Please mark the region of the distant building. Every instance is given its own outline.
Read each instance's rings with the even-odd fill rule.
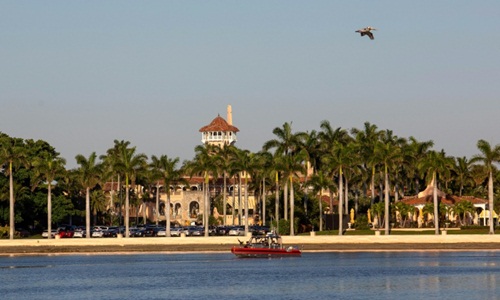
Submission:
[[[189,225],[198,220],[199,215],[203,213],[204,201],[202,188],[203,178],[194,176],[195,177],[186,177],[190,186],[179,184],[173,185],[169,187],[171,195],[170,198],[171,204],[170,211],[171,221],[180,225]],[[239,129],[232,125],[232,108],[228,104],[227,111],[227,121],[219,115],[215,118],[207,125],[199,129],[202,134],[202,143],[223,147],[229,145],[233,145],[237,140],[237,133]],[[140,199],[143,197],[144,193],[149,193],[149,199],[155,199],[156,195],[157,185],[159,188],[159,196],[160,202],[159,217],[159,221],[165,221],[165,205],[167,200],[164,183],[160,181],[154,184],[150,192],[141,186],[133,186],[133,194]],[[142,220],[147,220],[151,223],[156,221],[156,206],[155,202],[147,201],[139,201],[137,205],[131,205],[130,210],[130,219],[134,218]],[[235,210],[239,210],[242,199],[238,195],[238,183],[233,179],[229,179],[227,187],[227,205]],[[104,189],[108,198],[110,207],[120,206],[118,187],[116,182],[112,183],[109,182],[105,184]],[[210,190],[210,196],[212,200],[218,195],[222,193],[223,187],[222,180],[218,178],[215,182],[211,181]],[[254,195],[250,194],[248,198],[249,215],[252,216],[257,204]],[[226,220],[227,224],[238,224],[238,218],[233,219],[231,214],[227,213]],[[217,217],[222,217],[222,213],[215,210],[210,213]],[[119,208],[113,208],[112,213],[117,216],[119,211]],[[124,208],[124,201],[121,201],[122,215],[125,215]],[[249,223],[253,225],[253,217],[249,217]]]
[[[227,145],[233,145],[237,140],[236,134],[239,132],[239,129],[232,125],[232,109],[231,105],[228,105],[227,110],[227,121],[218,115],[210,124],[202,127],[198,130],[202,133],[202,143],[207,144],[216,145],[220,147],[223,147]]]

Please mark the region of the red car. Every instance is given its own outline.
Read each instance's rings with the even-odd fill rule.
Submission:
[[[60,238],[72,238],[74,234],[74,232],[73,228],[69,227],[61,227],[59,228],[58,229],[58,234]]]

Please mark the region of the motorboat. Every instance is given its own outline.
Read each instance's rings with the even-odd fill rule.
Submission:
[[[265,235],[257,235],[253,236],[246,242],[238,240],[240,245],[232,247],[231,252],[241,258],[258,258],[281,257],[301,257],[301,250],[296,246],[283,246],[281,236],[274,232],[270,232]]]

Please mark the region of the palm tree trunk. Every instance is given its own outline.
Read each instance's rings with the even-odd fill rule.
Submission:
[[[52,212],[51,193],[51,184],[52,183],[48,182],[48,190],[47,207],[48,225],[48,239],[51,239],[52,237],[52,225],[51,227],[52,219]]]
[[[339,172],[339,193],[338,202],[339,222],[339,231],[338,235],[343,235],[343,189],[343,176],[342,167],[340,167]]]
[[[262,226],[265,226],[266,224],[266,197],[265,180],[265,176],[263,179],[262,200]]]
[[[89,239],[91,238],[90,223],[90,187],[87,187],[86,190],[86,199],[85,203],[86,215],[86,238]]]
[[[235,211],[236,213],[235,206],[236,200],[235,198],[234,181],[233,179],[233,183],[232,198],[232,224],[234,227],[235,223],[236,216]]]
[[[279,176],[277,172],[276,174],[276,189],[275,194],[276,192],[275,201],[275,213],[276,229],[279,234]]]
[[[247,236],[249,231],[248,216],[248,181],[247,174],[245,171],[245,189],[244,194],[245,200],[244,198],[245,212],[245,236]]]
[[[284,189],[284,220],[288,220],[288,181],[285,180]]]
[[[489,174],[488,188],[489,208],[489,234],[494,234],[494,225],[493,212],[494,208],[493,193],[493,178],[491,170]]]
[[[127,175],[125,178],[126,197],[125,200],[125,230],[126,238],[128,238],[130,237],[129,226],[129,185],[129,179]]]
[[[290,236],[294,236],[294,195],[294,190],[293,185],[292,176],[290,176]]]
[[[12,161],[10,161],[9,164],[9,227],[10,225],[9,232],[9,237],[11,240],[14,239],[15,231],[15,217],[14,208],[15,204],[14,193],[14,189],[12,169]],[[50,236],[50,231],[49,234]]]
[[[344,204],[345,204],[344,212],[347,216],[349,214],[348,199],[348,180],[346,177],[345,182],[345,200]]]
[[[168,187],[166,195],[167,196],[166,203],[165,213],[166,221],[166,237],[170,237],[171,236],[170,223],[171,222],[170,217],[171,212],[170,209],[170,187]]]
[[[210,236],[209,235],[209,213],[210,209],[209,198],[209,181],[208,172],[206,172],[205,175],[205,187],[206,185],[205,194],[205,198],[204,207],[205,205],[204,212],[204,223],[203,225],[205,226],[204,235],[206,237]]]
[[[227,207],[226,200],[227,202],[226,189],[226,180],[227,178],[226,171],[224,171],[223,180],[223,225],[226,226],[226,218],[227,210],[226,205]]]
[[[436,172],[434,172],[433,175],[433,180],[434,184],[433,189],[433,194],[434,212],[434,216],[435,230],[435,234],[438,235],[439,235],[439,207],[437,191],[437,183]]]
[[[323,190],[321,189],[319,196],[318,194],[319,204],[319,231],[323,231],[323,214],[322,201],[321,197],[322,193]]]
[[[112,178],[111,181],[110,198],[110,203],[109,207],[111,208],[110,219],[110,223],[113,224],[113,215],[115,207],[114,206],[114,201],[113,197],[114,193],[113,189],[114,185],[114,181],[113,176],[110,177]]]
[[[359,206],[359,189],[356,189],[355,194],[355,211],[356,215],[358,214]]]
[[[385,210],[384,214],[385,224],[385,234],[386,236],[389,235],[390,231],[389,232],[390,226],[389,219],[390,215],[389,208],[389,191],[390,187],[389,186],[389,182],[387,166],[385,168],[385,175],[384,173],[385,181],[385,206],[384,210]]]
[[[119,198],[119,224],[121,227],[122,223],[122,198],[123,196],[121,188],[121,177],[122,176],[118,175],[117,188],[117,190]]]
[[[242,210],[241,193],[241,173],[239,173],[238,176],[238,212],[238,225],[241,226],[242,224]]]
[[[156,214],[155,212],[156,225],[158,225],[159,221],[159,199],[160,187],[158,182],[157,181],[156,190],[156,203],[155,208]]]
[[[371,205],[369,206],[373,206],[375,199],[375,168],[373,165],[372,169],[371,184]]]

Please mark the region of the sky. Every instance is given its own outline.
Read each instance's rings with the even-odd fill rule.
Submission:
[[[240,130],[236,147],[258,152],[266,141],[274,138],[273,129],[289,121],[294,132],[318,130],[321,121],[328,120],[333,128],[363,128],[365,121],[374,124],[381,130],[390,129],[398,137],[414,137],[420,141],[434,141],[434,149],[457,157],[478,155],[477,142],[481,138],[495,145],[500,143],[500,1],[427,0],[411,1],[258,0],[248,1],[0,1],[0,131],[14,137],[47,141],[66,159],[68,167],[76,167],[75,155],[103,154],[118,140],[129,141],[142,154],[193,159],[195,147],[201,143],[200,128],[208,124],[219,114],[226,119],[226,105],[232,105],[234,125]],[[377,27],[374,40],[359,35],[354,31],[367,26]]]

